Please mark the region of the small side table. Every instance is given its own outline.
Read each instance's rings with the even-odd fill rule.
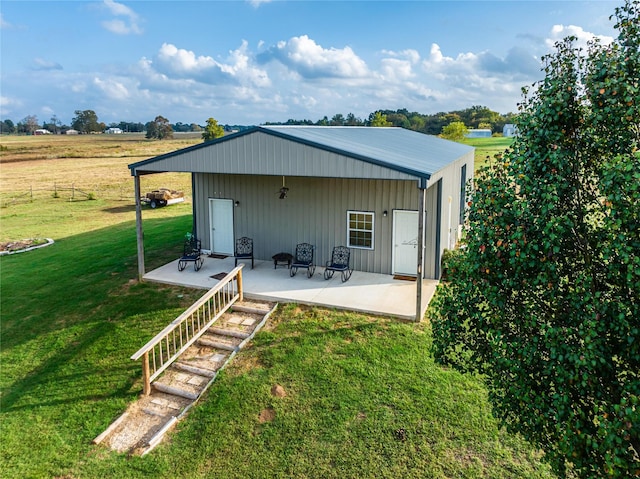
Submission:
[[[291,265],[293,257],[291,254],[282,252],[272,256],[272,258],[274,262],[274,269],[276,269],[278,265],[287,265],[287,269],[291,267]]]

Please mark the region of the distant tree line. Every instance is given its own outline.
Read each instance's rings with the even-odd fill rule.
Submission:
[[[306,119],[302,120],[289,119],[285,122],[267,122],[266,125],[305,125],[328,126],[394,126],[434,135],[440,134],[445,126],[455,122],[460,122],[470,129],[489,129],[494,133],[501,133],[504,125],[515,122],[515,113],[500,114],[483,106],[474,106],[466,109],[448,112],[441,112],[433,114],[423,114],[416,112],[410,112],[406,109],[390,110],[378,110],[371,113],[367,119],[362,119],[350,113],[345,116],[340,113],[336,114],[330,119],[326,116],[316,121]]]
[[[504,125],[516,121],[513,113],[501,114],[482,106],[474,106],[463,110],[430,114],[411,112],[406,109],[390,110],[378,110],[371,113],[365,120],[352,113],[345,115],[338,113],[329,118],[325,116],[317,121],[289,119],[285,122],[266,122],[265,125],[305,125],[328,126],[395,126],[433,135],[442,134],[443,128],[453,123],[461,123],[468,129],[489,129],[494,133],[501,133]],[[53,134],[63,134],[70,130],[75,130],[79,133],[84,134],[104,132],[108,128],[119,128],[124,133],[147,133],[147,138],[158,138],[158,133],[163,138],[167,138],[167,127],[171,127],[171,132],[206,132],[208,125],[200,125],[196,123],[171,123],[162,116],[162,129],[158,131],[156,119],[146,123],[121,121],[117,123],[113,122],[108,125],[100,121],[94,110],[76,110],[70,125],[65,125],[54,115],[47,121],[40,123],[36,115],[29,115],[16,123],[9,119],[0,121],[0,134],[32,134],[39,129],[44,129]],[[243,130],[250,127],[245,125],[220,125],[226,133]]]

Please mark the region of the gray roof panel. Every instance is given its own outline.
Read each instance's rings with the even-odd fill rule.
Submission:
[[[396,127],[294,126],[269,126],[256,127],[209,142],[200,144],[129,165],[132,175],[144,171],[144,166],[189,152],[202,149],[259,131],[272,135],[381,166],[420,178],[429,179],[432,174],[474,150],[473,147],[442,139],[438,137]]]
[[[378,164],[428,177],[435,172],[475,149],[469,146],[436,137],[397,127],[283,126],[263,126],[259,128],[280,133],[284,136],[298,139],[313,145],[372,160]]]

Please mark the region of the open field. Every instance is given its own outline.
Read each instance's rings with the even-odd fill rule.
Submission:
[[[496,154],[504,152],[508,148],[509,148],[515,139],[514,137],[493,137],[489,138],[479,138],[465,139],[461,142],[463,143],[476,148],[475,157],[475,168],[476,170],[493,159]]]
[[[0,160],[0,220],[1,224],[0,241],[15,240],[32,237],[50,237],[55,240],[70,235],[134,219],[134,205],[133,180],[127,168],[128,164],[199,143],[201,139],[192,135],[184,135],[173,140],[161,141],[147,141],[142,134],[124,135],[36,136],[0,136],[1,155]],[[190,211],[191,181],[189,174],[168,173],[141,177],[142,192],[164,187],[184,191],[187,201],[183,204],[153,211],[145,209],[146,214],[162,217],[177,209],[184,213]],[[73,201],[71,186],[76,189]]]
[[[3,477],[88,478],[308,477],[337,478],[423,477],[436,478],[552,478],[548,468],[540,462],[540,454],[519,438],[500,429],[493,418],[481,380],[436,365],[431,354],[431,336],[429,324],[406,324],[382,318],[289,305],[281,307],[268,326],[222,375],[166,442],[143,458],[114,453],[91,443],[142,390],[140,365],[128,357],[194,301],[202,292],[134,281],[137,275],[135,228],[132,197],[102,197],[98,187],[95,200],[70,200],[64,197],[14,203],[0,209],[2,236],[12,239],[43,235],[55,238],[56,244],[39,250],[0,258],[0,365],[0,469]],[[121,157],[112,152],[125,150],[120,136],[103,144],[121,144],[104,156],[90,145],[91,158],[33,158],[7,162],[2,162],[2,191],[47,181],[41,177],[65,171],[66,176],[83,179],[96,165],[102,165],[92,184],[133,188],[125,165],[145,156]],[[185,203],[144,212],[146,266],[151,269],[180,255],[182,239],[191,226],[190,205]],[[143,188],[183,185],[183,176],[151,175],[143,179]],[[274,383],[283,386],[288,395],[282,399],[269,394]],[[156,142],[166,151],[177,146]],[[12,143],[0,138],[2,146]],[[5,184],[5,167],[10,180]]]

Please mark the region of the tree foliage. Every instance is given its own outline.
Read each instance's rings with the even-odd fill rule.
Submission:
[[[519,134],[512,149],[478,174],[468,215],[466,244],[445,267],[448,281],[441,284],[432,308],[436,357],[459,367],[485,373],[495,412],[508,427],[544,449],[545,455],[561,478],[570,472],[581,477],[638,477],[640,473],[640,150],[640,3],[630,0],[616,11],[618,38],[612,45],[590,44],[587,54],[574,48],[572,37],[556,44],[557,52],[546,57],[545,77],[533,91],[526,91],[518,122]]]
[[[464,123],[460,121],[455,121],[445,126],[442,129],[441,137],[454,141],[461,141],[468,132],[468,130]]]
[[[145,137],[148,139],[169,139],[173,137],[173,129],[171,125],[167,119],[159,115],[151,122],[147,123],[146,128],[146,133]]]
[[[370,115],[369,120],[369,126],[374,127],[389,127],[394,124],[387,120],[387,116],[379,111],[376,111]]]
[[[77,110],[74,112],[75,116],[71,123],[72,128],[82,133],[88,134],[89,133],[102,131],[106,128],[104,124],[99,123],[97,114],[92,110]]]
[[[218,123],[214,118],[210,117],[207,121],[204,131],[202,133],[202,139],[206,142],[211,141],[217,138],[224,136],[224,128],[220,125]]]
[[[33,115],[28,115],[19,122],[18,121],[17,129],[19,133],[33,134],[35,130],[40,127],[38,121],[37,116]]]

